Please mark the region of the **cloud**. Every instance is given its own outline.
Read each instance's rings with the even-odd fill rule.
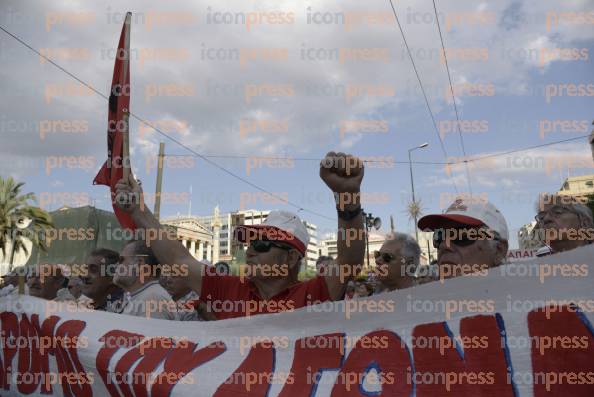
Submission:
[[[359,16],[365,11],[378,13],[390,21],[390,8],[383,2],[369,4],[362,12],[358,2],[319,1],[309,9],[291,2],[277,3],[272,8],[294,13],[293,23],[279,26],[261,23],[250,26],[234,22],[255,11],[251,6],[235,1],[217,4],[170,1],[166,11],[178,11],[195,18],[167,20],[139,0],[126,5],[135,10],[132,34],[132,111],[148,119],[171,119],[187,122],[187,130],[168,133],[192,148],[208,153],[243,154],[268,154],[283,150],[306,153],[321,145],[351,147],[358,142],[355,138],[339,143],[336,128],[340,121],[354,116],[371,117],[376,109],[392,109],[396,116],[403,105],[422,105],[415,77],[398,31],[393,22],[372,24]],[[455,82],[494,82],[501,93],[518,90],[538,67],[538,60],[504,52],[512,47],[541,49],[548,46],[568,46],[578,40],[592,39],[594,34],[580,25],[559,22],[546,31],[546,18],[551,6],[538,1],[518,2],[508,1],[476,3],[469,0],[439,4],[447,47],[455,48],[489,47],[489,62],[471,61],[455,51],[449,58]],[[75,81],[6,37],[2,77],[8,91],[17,90],[23,95],[16,102],[9,96],[0,97],[0,104],[10,118],[18,120],[67,119],[78,118],[88,120],[88,134],[70,135],[58,130],[40,146],[35,127],[28,128],[25,142],[4,144],[0,152],[42,157],[55,153],[104,155],[106,101],[95,95],[68,93]],[[24,22],[8,24],[7,28],[39,49],[87,48],[90,56],[84,60],[74,52],[53,54],[57,62],[102,92],[107,92],[112,73],[114,48],[121,28],[120,3],[113,1],[84,3],[84,11],[95,16],[90,23],[78,23],[83,10],[74,2],[64,1],[33,7],[21,2],[7,0],[2,7],[22,16]],[[431,5],[410,1],[395,4],[434,109],[449,108],[447,82]],[[247,140],[240,137],[240,120],[254,117],[255,112],[269,120],[289,120],[289,134],[271,134],[259,128]],[[147,133],[140,154],[154,151],[162,136]],[[378,49],[374,59],[365,60],[357,56],[356,48]],[[494,21],[481,23],[468,18],[471,12],[495,16]],[[588,2],[573,0],[567,6],[575,10],[587,9]],[[340,18],[327,18],[341,12],[350,13],[350,25],[342,24]],[[216,16],[234,23],[209,23],[207,18]],[[418,106],[414,112],[417,117],[426,118],[425,108]],[[138,123],[133,121],[132,140],[138,140]],[[396,96],[382,92],[381,88],[396,88]],[[459,95],[460,106],[465,106],[469,98]],[[338,22],[329,24],[308,22],[310,16],[317,21]],[[516,12],[522,13],[517,19],[509,18]],[[552,57],[547,64],[558,61]]]
[[[501,187],[506,188],[517,188],[528,182],[536,180],[558,180],[570,174],[594,173],[594,164],[591,151],[584,138],[584,142],[576,142],[506,154],[502,152],[483,152],[470,157],[478,161],[468,161],[468,170],[471,176],[471,183],[477,186],[489,188]],[[467,186],[466,168],[461,159],[451,159],[459,163],[449,166],[444,166],[442,170],[435,172],[427,177],[425,182],[427,186],[448,186],[454,181],[459,188]]]

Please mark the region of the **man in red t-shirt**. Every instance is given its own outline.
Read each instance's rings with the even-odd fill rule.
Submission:
[[[320,177],[333,192],[336,200],[338,220],[337,245],[338,251],[337,260],[325,269],[324,274],[300,283],[297,278],[301,262],[305,257],[309,238],[306,228],[298,216],[287,211],[272,211],[262,225],[240,226],[235,229],[235,238],[248,245],[246,253],[246,266],[242,269],[244,276],[219,275],[210,267],[195,259],[179,241],[171,238],[158,238],[150,242],[153,251],[162,264],[186,264],[188,268],[187,280],[190,286],[200,297],[200,301],[217,320],[266,313],[275,313],[294,309],[330,300],[334,301],[343,299],[347,284],[360,270],[363,262],[365,237],[360,199],[360,186],[365,172],[361,159],[341,153],[329,152],[320,165]],[[128,181],[118,181],[116,197],[126,197],[125,204],[119,204],[120,208],[130,213],[138,229],[144,230],[145,235],[162,236],[159,223],[145,205],[140,205],[142,192],[136,180],[131,175]]]

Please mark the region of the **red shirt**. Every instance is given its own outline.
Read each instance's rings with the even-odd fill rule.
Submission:
[[[304,282],[299,282],[289,287],[275,296],[267,300],[261,298],[257,289],[250,280],[236,276],[224,276],[203,274],[201,294],[199,301],[205,303],[208,311],[214,314],[218,320],[268,313],[275,313],[294,310],[308,305],[312,305],[331,300],[325,279],[319,276]]]

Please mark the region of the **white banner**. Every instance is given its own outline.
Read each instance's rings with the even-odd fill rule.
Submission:
[[[403,396],[594,396],[594,339],[592,325],[594,275],[589,271],[594,257],[594,246],[568,253],[500,267],[490,271],[369,298],[310,306],[295,312],[213,322],[187,323],[145,319],[99,312],[81,312],[30,297],[15,299],[4,298],[0,303],[2,338],[0,372],[0,395],[117,396]]]

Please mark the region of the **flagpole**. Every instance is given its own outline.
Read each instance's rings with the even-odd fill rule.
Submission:
[[[123,177],[124,181],[129,179],[131,164],[129,154],[129,109],[125,108],[123,110],[124,131],[122,131],[122,155]],[[131,12],[127,12],[125,22],[125,35],[124,39],[125,47],[123,75],[123,83],[125,86],[127,79],[127,75],[129,67],[130,53],[130,32]],[[127,89],[130,93],[131,87],[123,87]]]
[[[161,219],[160,218],[161,195],[162,187],[163,171],[164,153],[164,149],[165,143],[161,141],[159,146],[158,163],[157,171],[156,190],[155,196],[154,215],[157,220]]]
[[[142,209],[143,204],[142,197],[138,198],[131,197],[127,194],[118,196],[116,186],[120,179],[128,180],[132,174],[130,156],[130,128],[129,124],[130,112],[130,79],[131,75],[130,70],[131,13],[127,11],[118,41],[114,65],[108,109],[107,142],[107,160],[94,178],[93,184],[109,186],[114,212],[120,224],[126,229],[135,229],[136,227],[131,215],[120,209],[118,204],[124,204],[132,200],[139,200]]]

